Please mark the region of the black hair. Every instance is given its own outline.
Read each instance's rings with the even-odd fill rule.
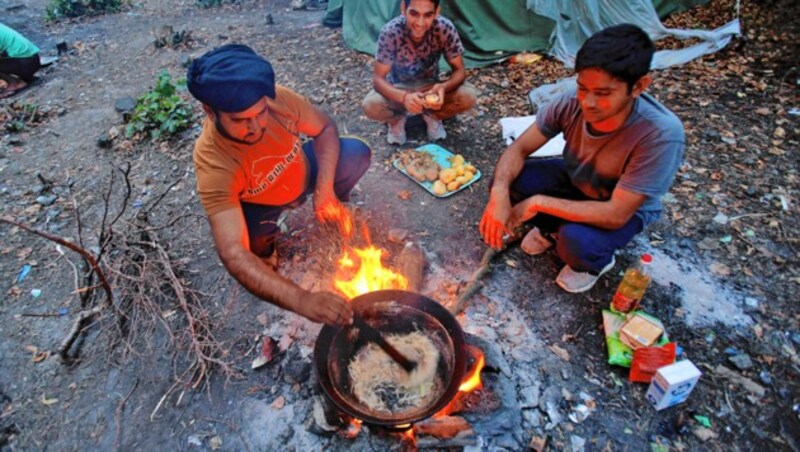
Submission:
[[[655,50],[655,45],[646,33],[640,27],[630,24],[621,24],[606,28],[590,37],[579,50],[576,57],[575,68],[576,72],[589,68],[598,68],[627,83],[629,90],[642,77],[648,73]]]
[[[428,0],[430,1],[434,4],[435,8],[438,8],[440,4],[440,0]],[[406,9],[407,8],[409,7],[412,0],[403,0],[405,4]]]

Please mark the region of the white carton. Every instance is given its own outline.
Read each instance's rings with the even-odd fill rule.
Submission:
[[[646,394],[647,399],[657,411],[683,402],[687,399],[702,374],[700,370],[689,360],[683,360],[667,366],[661,367],[652,380]]]

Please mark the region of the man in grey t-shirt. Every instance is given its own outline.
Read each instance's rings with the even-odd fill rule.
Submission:
[[[633,25],[624,24],[606,28],[586,41],[576,56],[577,89],[562,95],[537,114],[536,122],[504,151],[497,164],[488,202],[480,223],[480,232],[489,246],[501,248],[503,236],[530,219],[535,227],[524,237],[521,248],[530,255],[540,254],[554,245],[559,256],[566,264],[556,279],[559,286],[570,292],[581,292],[591,289],[601,275],[613,268],[615,250],[625,245],[646,226],[657,219],[662,209],[660,197],[668,191],[682,159],[685,141],[682,124],[675,115],[652,97],[644,93],[651,81],[648,73],[655,47],[645,32]],[[563,133],[566,143],[562,159],[527,159],[558,133]]]
[[[373,90],[365,97],[362,107],[368,118],[388,124],[387,141],[392,144],[404,144],[406,140],[405,128],[407,115],[421,115],[426,124],[428,138],[433,141],[446,138],[446,133],[442,121],[470,109],[477,101],[477,90],[465,82],[466,73],[462,56],[464,49],[455,27],[451,21],[439,15],[440,9],[439,0],[401,0],[401,15],[393,19],[383,26],[380,33],[373,76]],[[446,80],[439,80],[438,61],[443,56],[452,69],[452,75]]]

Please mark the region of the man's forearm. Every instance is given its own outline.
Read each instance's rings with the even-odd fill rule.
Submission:
[[[406,91],[395,87],[384,77],[373,77],[373,86],[376,91],[384,97],[394,102],[402,104],[404,95],[406,94]]]
[[[281,276],[250,251],[242,248],[237,251],[226,256],[221,256],[223,263],[230,274],[251,293],[261,299],[272,303],[282,308],[296,312],[296,306],[307,293],[293,282]]]
[[[524,158],[515,150],[510,147],[502,154],[496,166],[491,189],[492,195],[496,193],[503,193],[507,195],[512,182],[518,177],[521,172],[524,165]]]
[[[462,85],[466,78],[466,72],[463,68],[453,72],[451,76],[448,80],[441,82],[444,88],[445,92],[451,92],[457,89]]]
[[[571,200],[542,195],[536,195],[522,202],[526,203],[525,212],[531,216],[536,213],[542,213],[557,217],[570,222],[581,223],[604,229],[618,229],[627,223],[631,215],[620,213],[611,201],[581,200]]]

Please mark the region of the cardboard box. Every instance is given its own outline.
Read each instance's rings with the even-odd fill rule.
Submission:
[[[646,395],[647,400],[653,405],[656,410],[660,410],[683,402],[687,399],[702,374],[700,370],[689,360],[683,360],[667,366],[660,368],[651,382]]]
[[[629,317],[620,329],[620,340],[626,345],[634,349],[652,346],[664,332],[663,324],[656,318],[639,313]]]

